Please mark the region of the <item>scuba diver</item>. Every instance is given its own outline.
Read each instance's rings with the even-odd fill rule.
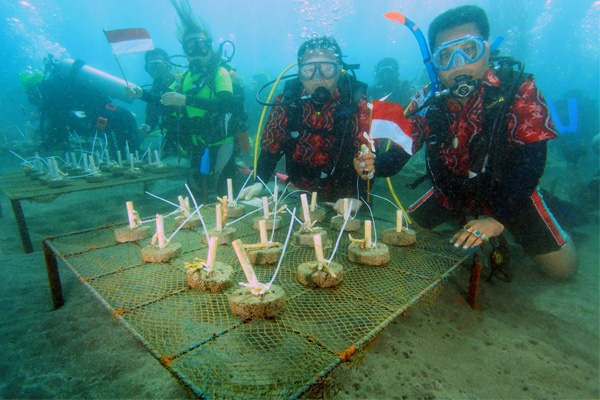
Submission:
[[[300,46],[297,54],[298,72],[296,77],[286,82],[283,93],[276,97],[261,139],[261,151],[256,170],[257,176],[267,183],[274,171],[277,163],[285,154],[286,170],[290,182],[300,189],[317,192],[325,202],[337,201],[334,208],[339,212],[342,208],[341,198],[354,198],[353,208],[357,209],[361,204],[357,186],[366,186],[355,177],[352,165],[352,156],[368,141],[362,132],[368,132],[370,123],[366,95],[366,85],[347,73],[348,66],[342,61],[342,52],[334,38],[326,36],[309,39]],[[243,190],[239,196],[248,200],[263,193],[263,183],[257,182]]]
[[[107,133],[110,154],[115,158],[118,150],[125,150],[128,146],[132,151],[137,148],[138,141],[136,120],[131,112],[119,106],[115,106],[110,98],[113,97],[128,101],[124,93],[125,81],[88,66],[83,61],[69,59],[55,60],[50,54],[45,61],[45,73],[41,76],[21,79],[27,92],[29,102],[37,106],[40,114],[40,128],[41,140],[40,151],[62,151],[69,150],[69,136],[76,133],[80,138],[92,139],[96,135],[104,140],[102,133]]]
[[[558,279],[572,278],[578,268],[577,254],[572,240],[560,227],[546,206],[537,186],[545,167],[548,140],[557,138],[549,111],[531,75],[522,72],[522,63],[516,71],[508,58],[499,68],[490,68],[489,23],[485,11],[478,6],[466,5],[446,11],[432,21],[428,33],[433,65],[443,89],[437,96],[432,96],[427,109],[414,103],[408,109],[413,153],[425,146],[428,171],[433,187],[410,207],[411,216],[422,228],[431,229],[450,219],[466,221],[451,240],[455,247],[471,248],[500,235],[506,227],[546,275]],[[398,172],[411,157],[404,149],[395,146],[392,150],[377,157],[369,153],[355,158],[355,169],[364,180],[367,175],[390,176]],[[412,111],[423,110],[421,114]]]
[[[411,86],[409,81],[399,79],[399,64],[395,58],[387,57],[380,60],[375,67],[375,71],[376,85],[368,90],[368,99],[378,100],[385,97],[385,101],[395,102],[405,108],[411,101],[411,97],[415,94],[414,90]]]
[[[140,130],[143,136],[153,131],[158,126],[163,127],[170,115],[171,110],[160,103],[160,98],[165,92],[170,91],[170,86],[176,81],[172,71],[173,70],[168,53],[164,50],[160,48],[155,48],[145,52],[145,69],[153,80],[149,90],[145,90],[141,87],[131,84],[127,87],[127,91],[130,97],[134,98],[138,98],[147,103],[146,108],[145,123],[141,125]]]
[[[234,158],[239,150],[237,135],[242,128],[239,116],[239,98],[235,96],[231,74],[222,64],[221,56],[215,49],[212,35],[207,25],[194,15],[187,0],[171,1],[180,18],[177,34],[189,63],[188,70],[170,86],[170,90],[161,96],[161,104],[170,108],[174,114],[171,125],[168,129],[165,148],[171,147],[190,158],[191,171],[189,181],[191,189],[198,194],[204,203],[208,202],[210,189],[216,189],[216,193],[221,195],[227,193],[226,179],[233,177],[237,170]],[[241,103],[243,108],[243,97]]]

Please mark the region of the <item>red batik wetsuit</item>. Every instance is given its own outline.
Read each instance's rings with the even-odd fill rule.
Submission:
[[[469,215],[475,217],[482,215],[492,217],[507,227],[531,254],[541,254],[556,250],[565,244],[566,237],[545,205],[537,187],[545,166],[547,141],[557,136],[547,106],[532,77],[528,77],[519,88],[506,114],[505,127],[497,130],[496,142],[489,142],[491,129],[486,130],[484,126],[484,108],[491,105],[484,104],[485,92],[500,87],[500,81],[492,71],[487,71],[480,86],[464,107],[453,97],[448,97],[442,105],[428,109],[425,116],[417,115],[410,117],[413,141],[413,154],[426,144],[428,151],[428,163],[434,186],[408,209],[420,225],[431,229],[452,216]],[[390,174],[389,158],[379,160],[383,171]],[[441,121],[440,126],[450,127],[445,133],[433,127],[435,121]],[[403,155],[395,163],[404,164],[408,157]],[[496,148],[503,157],[494,156]]]
[[[356,105],[346,106],[342,103],[337,89],[330,100],[317,109],[311,100],[298,101],[296,105],[287,104],[284,95],[277,96],[276,103],[284,101],[284,105],[274,106],[268,118],[262,137],[261,146],[262,151],[258,162],[257,175],[266,182],[273,173],[278,160],[285,154],[286,158],[286,170],[292,183],[300,189],[319,192],[322,201],[332,201],[346,197],[357,197],[357,178],[352,162],[354,155],[367,140],[363,136],[363,132],[368,132],[370,123],[366,97],[362,96]]]

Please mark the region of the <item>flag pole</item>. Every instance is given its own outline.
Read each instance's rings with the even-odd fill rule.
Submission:
[[[118,65],[120,71],[122,75],[127,87],[129,87],[129,84],[119,60],[117,54],[116,54],[113,49],[113,54]],[[106,38],[106,32],[107,32],[104,28],[103,31]],[[112,46],[111,45],[111,49],[112,51]]]
[[[125,82],[127,87],[129,87],[129,84],[127,79],[125,75],[119,60],[116,54],[113,53],[117,62],[119,68]]]

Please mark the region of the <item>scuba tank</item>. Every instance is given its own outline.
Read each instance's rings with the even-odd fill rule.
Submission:
[[[53,69],[63,77],[72,79],[78,83],[92,87],[102,92],[108,96],[128,103],[132,103],[134,99],[129,97],[126,93],[127,84],[124,80],[87,65],[82,60],[66,59],[60,60],[50,60]]]

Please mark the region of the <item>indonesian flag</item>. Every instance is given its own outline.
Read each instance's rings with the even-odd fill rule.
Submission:
[[[391,140],[403,148],[408,154],[412,155],[412,146],[413,142],[411,134],[411,129],[409,121],[405,118],[402,106],[393,102],[373,100],[370,105],[372,112],[372,118],[370,132],[371,139],[387,139]]]
[[[143,28],[129,28],[127,29],[121,29],[108,31],[104,31],[106,37],[112,48],[115,55],[119,55],[124,53],[137,52],[151,50],[154,48],[151,38],[147,30]]]

